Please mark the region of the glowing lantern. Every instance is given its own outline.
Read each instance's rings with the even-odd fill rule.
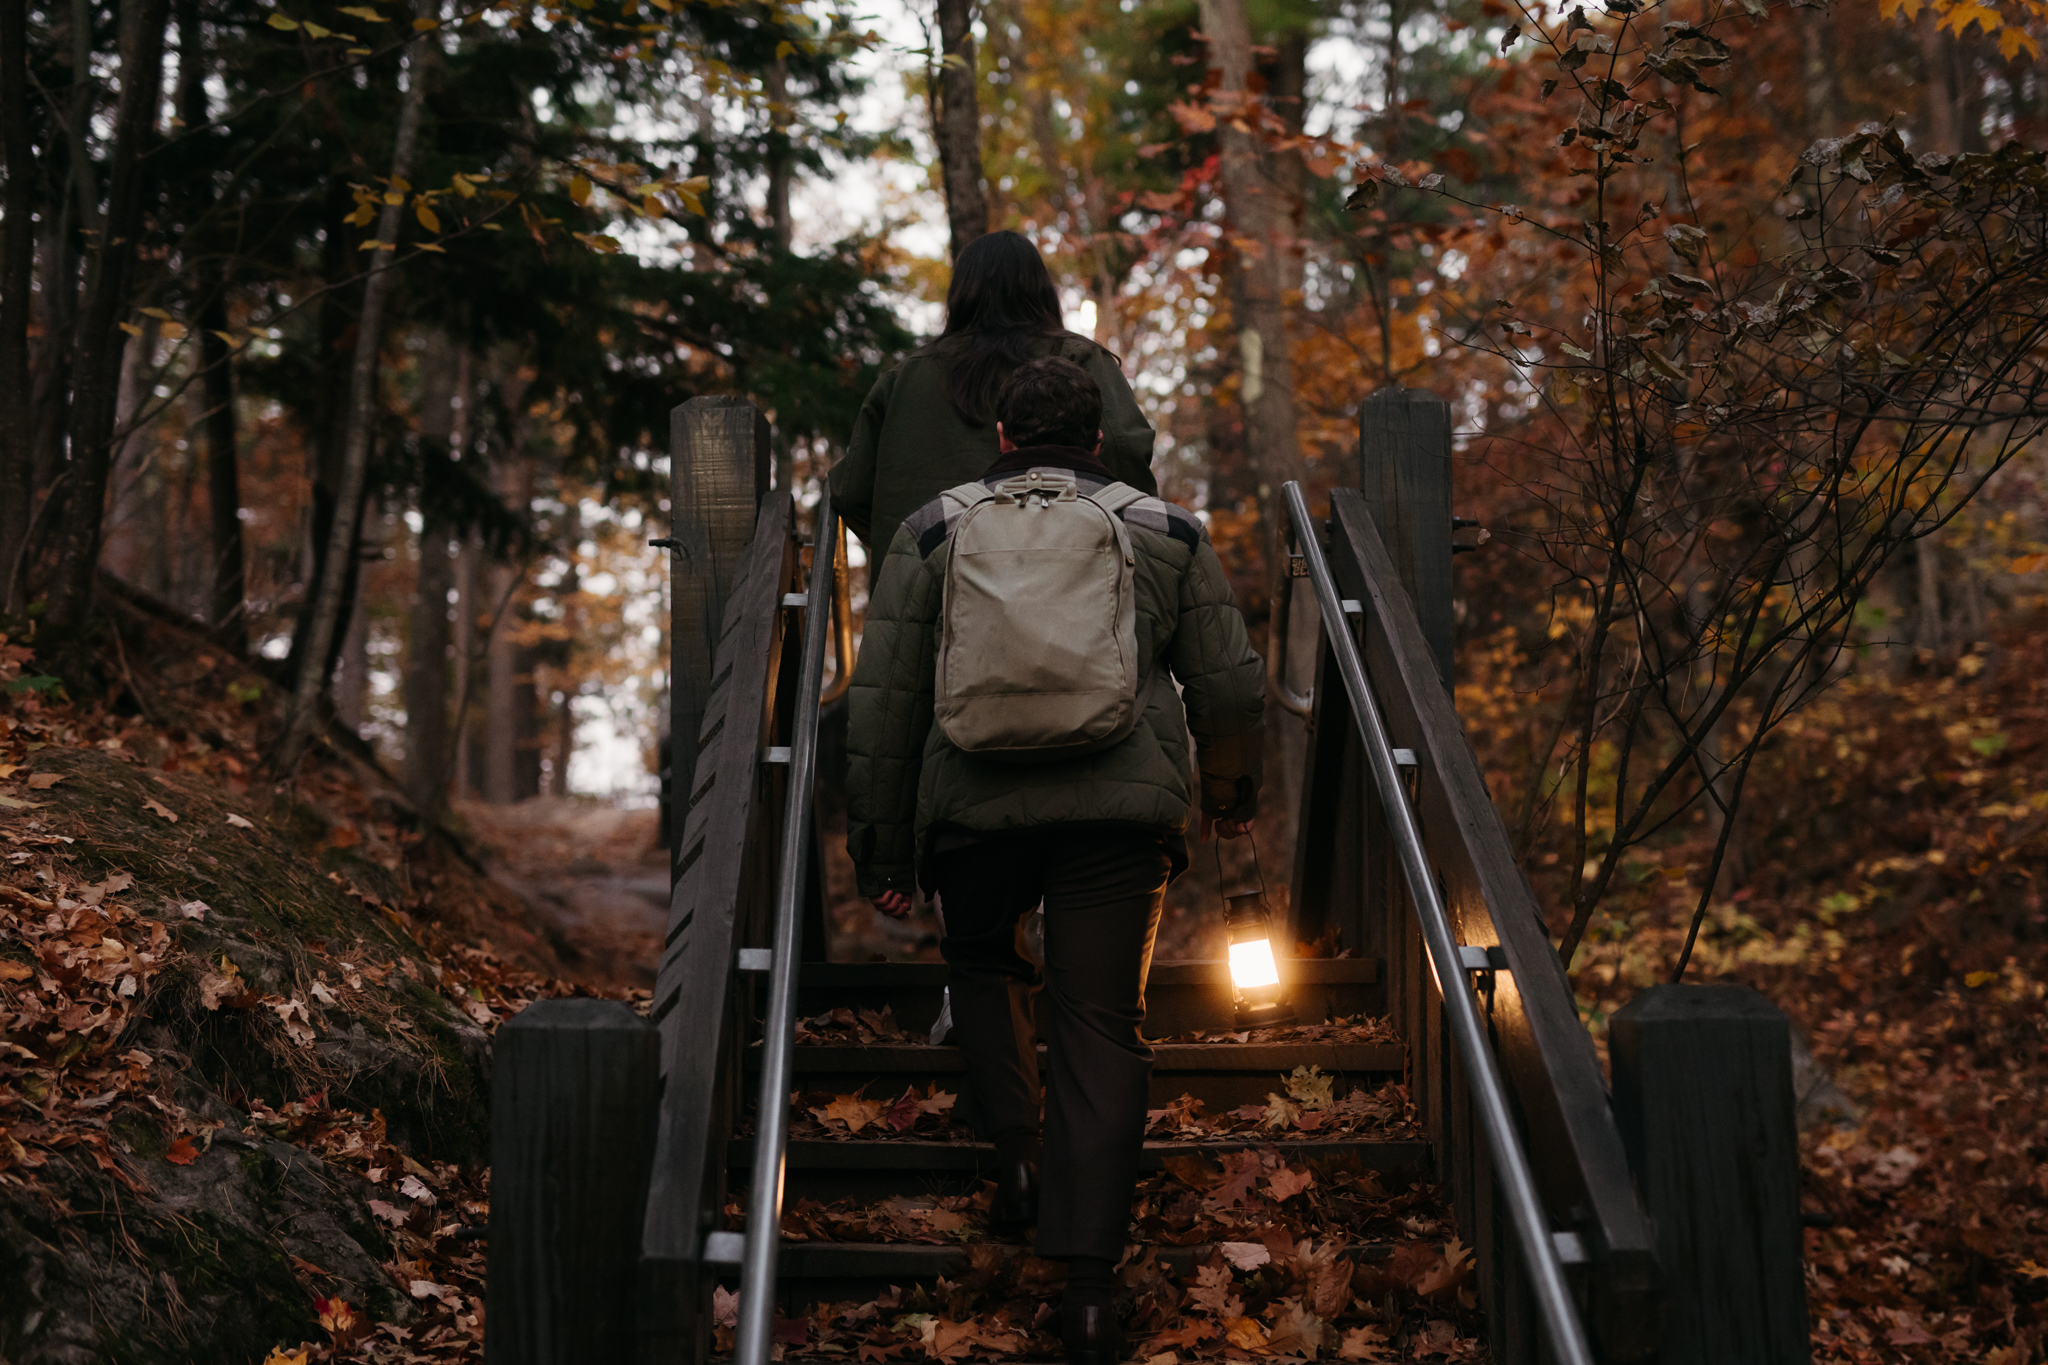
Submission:
[[[1226,919],[1229,943],[1229,962],[1234,995],[1236,1027],[1240,1030],[1291,1024],[1296,1018],[1279,976],[1263,889],[1226,897]]]

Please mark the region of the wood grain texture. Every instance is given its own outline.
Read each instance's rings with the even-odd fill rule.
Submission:
[[[658,1040],[652,1026],[619,1001],[575,999],[537,1001],[508,1022],[496,1036],[492,1102],[492,1173],[485,1354],[488,1365],[576,1365],[589,1360],[630,1360],[634,1347],[637,1235],[647,1187],[658,1080]]]
[[[1524,1141],[1542,1196],[1557,1228],[1581,1231],[1597,1259],[1584,1278],[1589,1298],[1588,1324],[1606,1360],[1642,1360],[1656,1349],[1661,1289],[1653,1239],[1637,1196],[1591,1042],[1578,1019],[1570,987],[1472,749],[1463,734],[1435,657],[1360,495],[1341,488],[1334,493],[1330,560],[1342,594],[1366,603],[1365,664],[1394,744],[1416,750],[1419,820],[1460,943],[1502,948],[1507,970],[1497,974],[1491,1019],[1498,1057],[1522,1123]],[[1443,1038],[1427,1011],[1405,1003],[1406,1027],[1423,1026],[1423,1048],[1436,1049]],[[1439,1097],[1431,1096],[1427,1110],[1434,1132],[1442,1121]]]
[[[679,543],[672,555],[671,704],[671,793],[679,812],[696,788],[697,741],[714,684],[715,662],[728,600],[767,489],[771,461],[767,418],[751,402],[728,395],[692,398],[671,411],[671,537]]]
[[[1448,404],[1431,391],[1394,386],[1376,391],[1360,408],[1359,451],[1362,495],[1402,586],[1413,604],[1426,641],[1446,687],[1453,677],[1451,426]]]
[[[702,755],[678,845],[678,870],[652,1011],[661,1039],[662,1087],[655,1160],[641,1235],[641,1359],[669,1364],[698,1358],[708,1343],[703,1321],[709,1290],[696,1259],[724,1183],[724,1148],[737,1108],[739,1077],[733,962],[740,927],[760,918],[772,877],[772,787],[761,760],[768,735],[773,667],[779,645],[779,600],[790,555],[790,502],[786,492],[763,506],[728,602],[700,744]]]
[[[1655,985],[1637,996],[1610,1021],[1616,1115],[1657,1233],[1657,1250],[1669,1283],[1662,1365],[1802,1365],[1811,1358],[1802,1258],[1797,1141],[1788,1020],[1758,992],[1733,985]]]

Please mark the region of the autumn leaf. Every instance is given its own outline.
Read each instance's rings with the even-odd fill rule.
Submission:
[[[923,1114],[915,1088],[911,1087],[889,1107],[885,1117],[889,1127],[898,1132],[906,1131],[915,1126]]]
[[[145,809],[173,824],[177,823],[179,819],[178,815],[154,799],[145,799],[143,804]]]
[[[889,1106],[884,1101],[863,1099],[856,1095],[839,1095],[823,1108],[813,1108],[808,1111],[822,1124],[840,1123],[849,1134],[858,1133],[863,1128],[880,1120]]]
[[[1455,1237],[1444,1247],[1439,1261],[1416,1282],[1415,1291],[1420,1297],[1431,1297],[1454,1288],[1470,1275],[1473,1265],[1471,1251]]]
[[[409,1211],[400,1208],[386,1201],[375,1199],[368,1200],[368,1206],[374,1216],[389,1223],[395,1227],[404,1225],[409,1215]]]
[[[266,20],[268,26],[281,31],[293,31],[299,28],[298,22],[281,14],[273,13]]]
[[[254,823],[239,814],[229,813],[225,818],[228,825],[235,828],[244,829],[255,829]]]
[[[440,221],[424,198],[415,199],[415,214],[420,224],[429,231],[437,233],[441,231]]]
[[[1210,1195],[1210,1202],[1216,1206],[1225,1208],[1253,1202],[1253,1188],[1261,1172],[1261,1162],[1257,1152],[1248,1149],[1225,1155],[1224,1160],[1224,1174]]]
[[[31,790],[46,790],[65,780],[67,775],[51,773],[34,773],[29,776],[27,783]]]
[[[1267,1339],[1264,1329],[1253,1319],[1241,1316],[1225,1324],[1226,1339],[1231,1345],[1247,1351],[1257,1351],[1265,1346]]]
[[[1322,1321],[1294,1298],[1279,1300],[1269,1312],[1278,1310],[1265,1348],[1274,1354],[1297,1355],[1314,1359],[1323,1348],[1325,1327]]]
[[[1216,1249],[1239,1271],[1249,1271],[1269,1263],[1272,1258],[1270,1250],[1261,1242],[1219,1242]]]
[[[1292,1127],[1298,1122],[1303,1109],[1291,1099],[1269,1092],[1268,1103],[1260,1118],[1260,1125],[1268,1130],[1279,1131]]]
[[[306,1348],[288,1352],[281,1346],[273,1348],[271,1352],[262,1363],[262,1365],[307,1365],[309,1356]]]
[[[1345,1331],[1338,1350],[1338,1358],[1349,1361],[1382,1361],[1390,1359],[1384,1334],[1374,1327],[1364,1326]]]
[[[24,963],[6,959],[0,959],[0,981],[20,981],[30,979],[34,974],[33,968]]]
[[[1322,1109],[1333,1103],[1333,1085],[1335,1077],[1322,1072],[1317,1065],[1298,1066],[1284,1084],[1289,1095],[1305,1109]]]
[[[1198,1307],[1216,1317],[1236,1316],[1235,1312],[1226,1314],[1225,1306],[1232,1298],[1234,1286],[1231,1271],[1225,1266],[1205,1265],[1197,1268],[1196,1284],[1188,1290],[1188,1299]],[[1254,1246],[1259,1251],[1265,1250],[1255,1244],[1237,1244]]]
[[[1268,1187],[1273,1198],[1279,1202],[1284,1202],[1312,1187],[1315,1182],[1313,1173],[1305,1170],[1299,1171],[1284,1165],[1269,1176]]]
[[[183,1166],[189,1166],[198,1158],[199,1150],[193,1143],[189,1135],[180,1135],[164,1154],[164,1159],[172,1164]]]
[[[366,6],[343,6],[338,8],[338,12],[367,22],[376,23],[388,22],[388,18],[373,9]]]
[[[587,206],[592,194],[592,183],[587,176],[579,174],[571,178],[569,192],[572,202],[579,206]]]

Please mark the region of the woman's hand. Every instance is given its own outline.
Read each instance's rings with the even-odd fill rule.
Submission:
[[[913,908],[911,899],[903,893],[895,890],[888,890],[872,898],[871,902],[877,911],[893,919],[901,920],[907,917]]]
[[[1251,830],[1253,822],[1249,820],[1216,820],[1205,813],[1200,816],[1199,827],[1200,842],[1207,843],[1215,836],[1226,840],[1244,836]]]

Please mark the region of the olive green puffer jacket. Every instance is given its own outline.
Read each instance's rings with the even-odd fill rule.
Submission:
[[[835,509],[868,546],[875,561],[885,556],[904,517],[950,487],[978,479],[999,456],[993,421],[976,427],[960,417],[947,393],[943,363],[927,348],[915,352],[876,383],[862,406],[845,456],[828,476]],[[1139,407],[1115,355],[1083,336],[1046,337],[1032,349],[1039,355],[1059,355],[1082,366],[1098,386],[1103,402],[1103,461],[1119,481],[1150,495],[1158,491],[1150,466],[1155,434]]]
[[[1192,799],[1189,744],[1192,733],[1205,811],[1215,818],[1248,818],[1255,808],[1261,755],[1265,666],[1251,646],[1221,565],[1200,521],[1177,506],[1146,496],[1121,513],[1133,550],[1143,718],[1129,736],[1104,752],[1035,766],[979,758],[953,747],[934,723],[935,666],[942,592],[959,502],[939,498],[912,513],[898,530],[868,612],[850,700],[848,844],[863,895],[912,890],[938,829],[982,833],[1076,823],[1113,823],[1180,836],[1188,826]],[[1104,487],[1101,477],[1077,473],[1084,493]]]

